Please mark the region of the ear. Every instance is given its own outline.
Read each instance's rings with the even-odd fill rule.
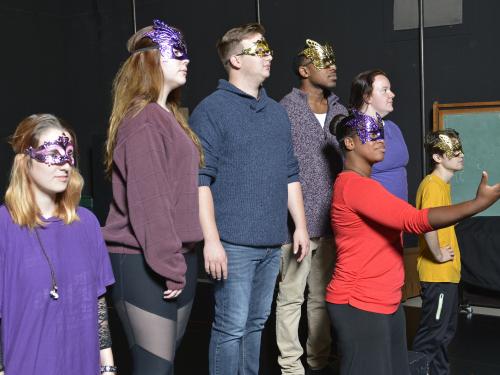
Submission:
[[[239,56],[233,55],[232,55],[229,60],[229,64],[235,69],[240,69],[241,67],[241,61]]]
[[[309,72],[308,68],[305,66],[300,66],[298,70],[299,74],[302,78],[308,78],[310,73]]]
[[[363,97],[364,103],[367,105],[371,104],[372,100],[371,95],[369,95],[365,94]]]
[[[432,153],[432,158],[435,163],[440,164],[441,164],[441,163],[443,159],[444,158],[440,155],[436,153],[434,153],[433,155]]]
[[[343,141],[345,146],[346,150],[351,151],[353,150],[355,146],[354,141],[355,140],[351,137],[345,137]]]

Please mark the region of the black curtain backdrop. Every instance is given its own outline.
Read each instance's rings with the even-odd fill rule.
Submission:
[[[112,80],[119,66],[127,56],[125,45],[127,39],[133,33],[131,0],[79,0],[75,2],[49,0],[3,0],[0,4],[0,27],[2,34],[0,128],[0,192],[2,199],[13,155],[6,141],[21,119],[32,113],[51,112],[67,120],[76,130],[80,146],[80,167],[86,182],[84,193],[94,197],[96,212],[101,221],[105,218],[109,197],[109,185],[102,176],[102,146],[105,136],[111,101],[110,95]],[[412,201],[421,178],[421,159],[418,30],[392,31],[392,0],[361,1],[321,0],[277,0],[261,2],[261,20],[267,31],[267,37],[275,53],[271,77],[265,84],[270,96],[279,100],[297,83],[290,68],[292,56],[300,49],[306,38],[333,43],[337,55],[339,78],[336,94],[347,103],[351,79],[360,71],[378,67],[388,72],[396,96],[395,111],[388,117],[400,125],[410,150],[410,163],[408,169],[409,193]],[[426,28],[425,44],[427,126],[431,128],[432,101],[447,102],[486,101],[500,100],[497,72],[500,62],[498,15],[500,11],[500,2],[492,0],[464,0],[463,25]],[[176,2],[163,0],[136,0],[138,29],[151,23],[152,19],[159,18],[182,29],[188,42],[190,59],[188,83],[184,91],[184,104],[191,112],[198,102],[213,90],[224,73],[214,47],[216,40],[230,27],[256,20],[255,0],[221,0],[211,1],[185,0]]]

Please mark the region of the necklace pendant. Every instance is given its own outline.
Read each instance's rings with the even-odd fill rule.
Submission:
[[[55,287],[51,289],[49,293],[51,298],[55,300],[58,300],[59,299],[59,295],[57,291],[57,286],[55,286]]]

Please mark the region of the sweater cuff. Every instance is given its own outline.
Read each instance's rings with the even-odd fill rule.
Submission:
[[[199,175],[198,178],[198,186],[210,186],[212,183],[212,177],[211,177],[207,175]]]
[[[294,174],[294,175],[288,177],[288,184],[296,182],[299,182],[299,176],[298,174]]]
[[[185,281],[179,282],[181,283],[170,280],[166,280],[166,286],[168,290],[176,290],[183,289],[185,285]]]

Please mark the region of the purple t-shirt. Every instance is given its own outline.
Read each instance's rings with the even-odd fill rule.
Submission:
[[[107,250],[102,237],[98,221],[91,212],[83,208],[77,210],[80,220],[67,225],[57,218],[46,219],[46,227],[38,229],[41,241],[53,266],[60,296],[58,300],[52,300],[49,295],[51,287],[51,275],[49,266],[36,237],[35,232],[15,224],[5,206],[0,206],[0,315],[5,368],[6,374],[86,374],[99,374],[99,349],[97,325],[97,300],[114,281]]]
[[[373,165],[371,174],[371,178],[379,182],[390,192],[403,200],[408,201],[408,194],[407,173],[406,168],[409,159],[409,155],[407,147],[400,129],[396,124],[388,120],[384,120],[384,140],[386,150],[384,160]]]

